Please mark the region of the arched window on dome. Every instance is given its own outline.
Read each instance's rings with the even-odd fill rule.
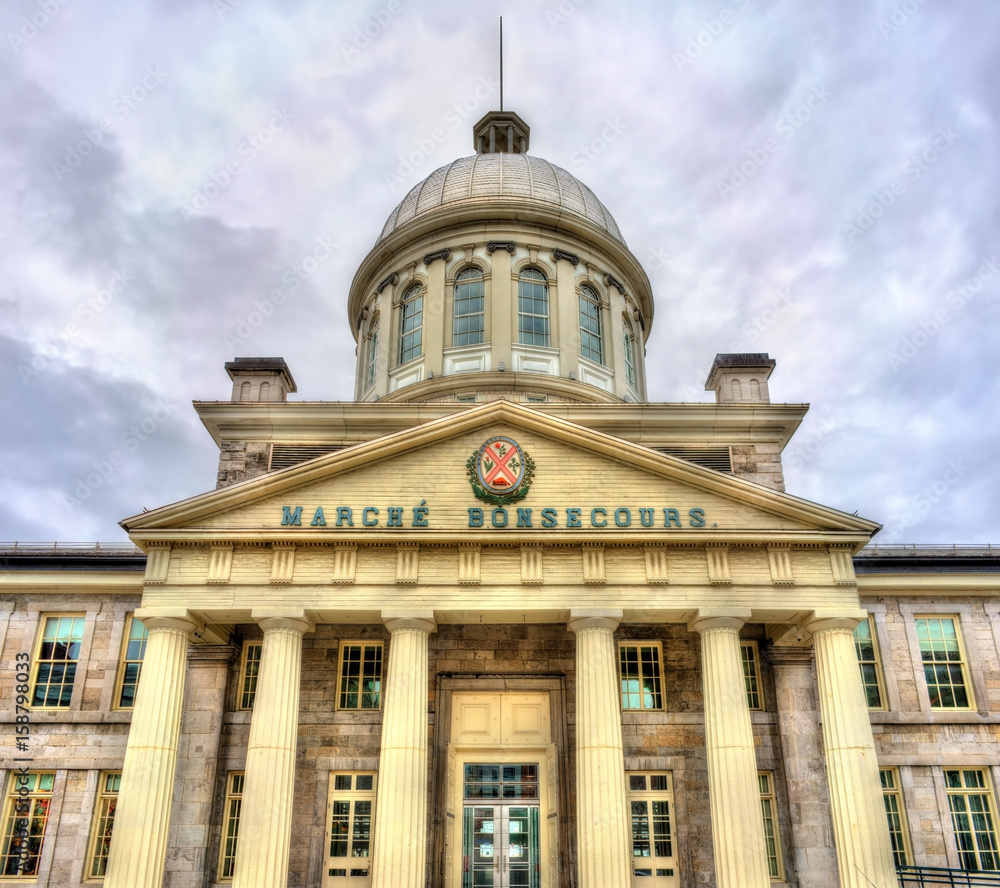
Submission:
[[[583,284],[580,289],[579,302],[580,326],[580,352],[581,356],[599,364],[603,364],[603,347],[600,308],[601,302],[599,295],[590,287]]]
[[[423,284],[415,284],[404,294],[401,305],[400,322],[400,343],[399,362],[403,363],[420,356],[422,351]]]
[[[635,345],[636,347],[634,331],[630,320],[627,315],[623,315],[624,358],[625,366],[626,380],[629,386],[636,389]]]
[[[471,267],[463,270],[456,277],[453,318],[453,346],[477,345],[484,342],[484,280],[482,272],[477,268]]]
[[[365,388],[370,387],[375,381],[377,367],[379,336],[380,313],[376,311],[369,326],[366,338],[366,355]]]
[[[523,345],[550,346],[549,326],[549,302],[547,280],[542,272],[534,268],[526,268],[520,274],[518,284],[518,342]]]

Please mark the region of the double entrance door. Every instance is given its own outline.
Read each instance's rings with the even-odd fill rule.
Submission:
[[[541,888],[537,764],[467,764],[464,769],[463,842],[462,888]]]

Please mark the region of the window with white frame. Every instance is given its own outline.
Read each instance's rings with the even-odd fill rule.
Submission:
[[[121,772],[102,772],[99,777],[98,793],[92,826],[86,875],[86,879],[103,879],[106,873],[118,797],[121,781]]]
[[[859,667],[868,707],[872,709],[883,709],[885,697],[882,671],[872,616],[857,625],[854,632],[854,641]]]
[[[244,642],[241,660],[240,678],[238,688],[239,699],[237,707],[241,710],[252,710],[254,702],[262,652],[262,641],[256,640]]]
[[[911,860],[908,828],[898,769],[894,768],[882,768],[879,773],[895,865],[906,866]]]
[[[365,388],[369,387],[376,381],[379,339],[380,313],[376,310],[369,325],[366,341],[366,355]]]
[[[0,877],[7,879],[36,879],[51,806],[55,776],[54,772],[35,772],[21,773],[16,770],[10,774],[4,819],[4,830],[0,855]]]
[[[400,308],[400,339],[399,362],[404,363],[422,355],[422,336],[423,302],[424,297],[422,284],[415,284],[409,288],[403,296]]]
[[[43,619],[43,628],[36,650],[31,706],[41,708],[66,708],[70,705],[83,636],[85,617],[81,614],[46,615]]]
[[[672,776],[670,772],[630,772],[626,774],[627,780],[627,798],[630,816],[632,861],[631,865],[633,876],[642,878],[644,885],[654,886],[664,883],[657,880],[673,877],[676,872],[674,806]]]
[[[993,796],[989,777],[986,771],[978,769],[946,769],[944,771],[945,784],[960,861],[961,868],[968,871],[1000,871],[1000,852],[997,841]]]
[[[228,772],[226,786],[226,793],[223,811],[223,820],[218,872],[219,881],[231,880],[234,873],[241,815],[245,773],[241,771]]]
[[[381,705],[381,690],[383,655],[383,642],[342,641],[340,645],[340,668],[338,709],[377,710]]]
[[[590,287],[583,284],[580,288],[579,301],[580,349],[581,356],[599,364],[603,364],[603,346],[601,316],[601,303],[600,296]]]
[[[622,318],[623,322],[623,349],[626,377],[626,381],[632,388],[636,388],[635,343],[635,338],[632,324],[626,313]]]
[[[471,267],[463,270],[456,277],[453,308],[453,346],[477,345],[484,343],[485,291],[483,273],[477,268]]]
[[[623,710],[659,710],[663,708],[662,693],[661,646],[659,642],[648,643],[624,642],[619,645],[620,684],[621,688],[621,704]]]
[[[760,771],[758,775],[761,809],[769,874],[771,879],[779,881],[784,878],[774,785],[773,771]]]
[[[547,279],[542,272],[534,268],[526,268],[520,273],[518,283],[518,342],[523,345],[550,346],[549,321],[549,300]]]
[[[129,615],[126,622],[123,645],[119,667],[119,683],[116,696],[116,707],[121,709],[134,708],[136,693],[149,634],[142,622]]]
[[[971,689],[964,650],[958,628],[958,618],[954,616],[935,616],[915,617],[915,625],[930,703],[932,709],[973,709]]]
[[[373,822],[375,811],[375,774],[370,772],[342,772],[331,774],[330,793],[327,822],[327,885],[361,885],[371,873],[371,853]]]
[[[747,699],[748,708],[752,710],[764,710],[764,698],[760,680],[760,673],[757,641],[741,641],[740,645],[744,679]]]

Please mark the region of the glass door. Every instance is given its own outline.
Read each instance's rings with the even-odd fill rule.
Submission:
[[[499,804],[485,806],[471,805],[464,807],[463,852],[463,888],[540,888],[539,810],[537,805],[517,805]]]
[[[539,792],[537,764],[476,764],[464,765],[463,797],[465,801],[463,810],[462,875],[462,888],[540,888]]]
[[[632,773],[628,775],[629,791],[628,796],[631,824],[632,865],[632,888],[674,888],[679,884],[674,853],[672,830],[672,787],[669,773]]]

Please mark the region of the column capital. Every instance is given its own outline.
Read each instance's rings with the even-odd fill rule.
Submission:
[[[771,665],[777,667],[787,666],[798,667],[811,667],[815,657],[815,653],[813,647],[802,647],[779,645],[770,645],[765,649],[764,656]]]
[[[747,609],[699,609],[697,613],[688,623],[689,630],[701,633],[708,630],[717,629],[733,629],[738,632],[751,617],[751,611]]]
[[[413,609],[411,610],[382,610],[380,616],[390,633],[405,629],[416,629],[429,634],[437,630],[437,623],[433,609]]]
[[[857,625],[867,619],[867,612],[861,609],[853,609],[849,610],[827,611],[815,610],[803,624],[807,631],[814,635],[827,631],[842,629],[846,629],[853,632]]]
[[[251,617],[260,627],[263,631],[284,629],[295,631],[301,635],[315,630],[315,622],[305,609],[287,608],[285,609],[251,609]]]
[[[570,616],[567,624],[570,631],[577,632],[587,629],[596,628],[605,628],[612,632],[617,628],[623,617],[623,611],[619,609],[571,609]]]
[[[203,621],[199,620],[185,608],[154,607],[138,608],[133,614],[134,618],[142,622],[146,629],[151,631],[161,629],[180,631],[190,634],[203,632],[205,627]]]

